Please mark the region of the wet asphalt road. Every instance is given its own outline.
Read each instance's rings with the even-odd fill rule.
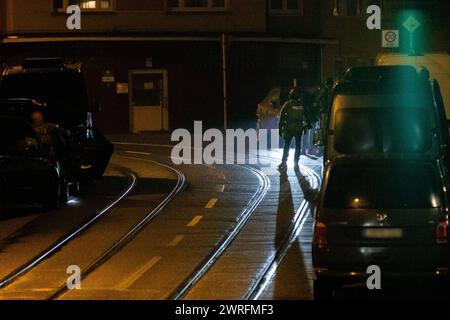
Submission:
[[[176,297],[189,299],[244,298],[264,271],[289,226],[293,215],[303,201],[297,178],[293,172],[281,185],[275,162],[257,170],[244,166],[231,165],[215,166],[199,165],[174,167],[169,158],[171,148],[152,145],[122,145],[116,145],[116,152],[104,179],[76,198],[72,198],[68,206],[51,213],[39,213],[39,209],[12,209],[0,222],[0,282],[5,284],[0,290],[0,299],[168,299]],[[44,256],[41,255],[66,236],[94,217],[113,202],[129,188],[133,188],[123,199],[72,239]],[[83,273],[81,290],[64,290],[68,276],[67,267],[79,266]],[[141,225],[138,232],[121,242],[125,236],[164,201],[168,200],[156,215]],[[305,298],[310,298],[310,284],[305,275]],[[288,179],[294,188],[286,188]],[[172,194],[176,186],[180,187],[176,194]],[[31,267],[29,262],[39,258]],[[21,274],[20,269],[27,266],[26,270]],[[137,180],[133,186],[133,174]],[[311,259],[305,258],[306,266]],[[305,267],[304,274],[311,272]]]
[[[313,278],[311,250],[313,214],[310,204],[305,201],[300,181],[305,178],[313,189],[320,185],[321,162],[303,156],[301,172],[289,171],[283,176],[275,169],[280,155],[276,152],[266,155],[265,163],[254,166],[222,165],[218,166],[196,165],[174,166],[169,158],[171,149],[167,144],[134,137],[116,137],[116,151],[105,177],[76,198],[72,198],[66,207],[51,213],[40,213],[38,209],[10,209],[0,220],[0,299],[265,299],[312,299],[312,282]],[[81,290],[67,290],[68,266],[79,266],[82,272]],[[344,292],[341,297],[364,297],[365,291],[356,292]],[[77,230],[78,234],[64,242],[60,242]],[[60,246],[48,251],[59,242]]]

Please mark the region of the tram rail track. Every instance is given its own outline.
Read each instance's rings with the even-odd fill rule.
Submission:
[[[169,300],[179,300],[188,294],[190,290],[209,270],[220,257],[225,252],[241,231],[250,219],[255,210],[265,197],[270,188],[270,181],[267,175],[261,171],[248,165],[238,165],[234,164],[234,166],[240,167],[250,171],[258,177],[260,183],[258,188],[245,208],[241,212],[235,223],[233,225],[230,231],[225,234],[214,248],[205,259],[204,258],[190,275],[169,295]],[[168,145],[160,145],[140,143],[117,143],[121,145],[172,148]],[[242,157],[246,155],[239,155]]]
[[[252,287],[251,286],[244,298],[246,300],[258,300],[264,292],[268,285],[275,275],[278,267],[284,259],[292,245],[296,240],[302,230],[308,216],[308,213],[311,209],[307,201],[303,200],[292,221],[289,231],[274,253],[266,267]],[[303,167],[304,170],[308,172],[309,183],[312,183],[311,187],[314,188],[318,187],[321,179],[317,173],[307,167]]]
[[[236,222],[228,233],[224,236],[210,253],[199,265],[184,282],[180,284],[170,296],[170,300],[181,300],[197,282],[208,272],[211,267],[229,247],[247,223],[258,206],[265,197],[270,187],[270,181],[268,177],[260,171],[249,166],[241,166],[257,175],[260,181],[260,185],[247,206],[243,210],[240,214]]]
[[[176,185],[168,195],[153,209],[147,214],[131,229],[111,246],[83,271],[81,278],[82,279],[86,277],[97,269],[106,262],[116,253],[120,250],[127,244],[144,228],[180,193],[186,185],[186,178],[183,172],[178,169],[168,165],[153,160],[124,156],[117,156],[120,158],[131,160],[136,160],[154,164],[168,169],[176,174],[178,179]],[[61,285],[59,289],[50,296],[48,300],[53,300],[57,299],[69,290],[66,285]]]
[[[113,209],[118,206],[120,202],[128,197],[136,187],[139,179],[135,172],[127,171],[129,178],[129,182],[126,188],[112,201],[104,208],[96,213],[94,216],[84,223],[62,237],[57,241],[0,280],[0,290],[6,288],[44,261],[48,259],[58,251],[77,238],[90,227],[92,226]],[[112,255],[123,247],[127,243],[159,213],[183,189],[186,183],[186,179],[183,173],[179,170],[162,163],[155,161],[129,157],[121,157],[154,164],[172,171],[177,175],[177,183],[168,196],[163,199],[159,204],[141,219],[138,223],[101,255],[83,272],[82,277],[85,277],[109,259]],[[49,299],[55,299],[65,292],[67,288],[64,284],[56,292],[52,293]]]
[[[198,282],[210,269],[236,238],[250,219],[255,210],[265,197],[270,187],[270,181],[268,177],[259,170],[247,165],[238,165],[251,171],[259,177],[260,181],[260,185],[257,191],[248,204],[242,212],[231,230],[220,240],[218,244],[210,253],[199,265],[184,282],[182,282],[170,296],[169,300],[178,300],[183,299]],[[308,202],[305,199],[301,204],[294,217],[286,236],[276,250],[255,284],[250,288],[245,296],[245,300],[257,300],[264,291],[266,287],[275,274],[277,267],[284,258],[295,240],[302,229],[306,219],[309,208]],[[302,170],[307,173],[307,177],[313,188],[319,187],[320,182],[320,176],[313,170],[305,166],[301,166]],[[167,148],[170,146],[140,143],[129,144],[125,143],[120,144],[125,145],[146,146]],[[262,156],[272,161],[275,158],[268,156]]]
[[[73,229],[71,232],[67,233],[58,240],[35,256],[0,280],[0,290],[3,289],[28,272],[43,261],[47,259],[68,243],[77,237],[108,213],[132,192],[137,182],[137,177],[132,171],[126,171],[124,175],[128,175],[129,180],[128,184],[118,196],[101,210],[96,212],[96,214],[85,222]]]
[[[257,190],[249,202],[239,215],[231,230],[226,233],[210,253],[196,268],[170,295],[171,300],[183,299],[203,276],[207,273],[214,264],[229,247],[240,233],[252,216],[256,209],[266,196],[270,188],[270,181],[267,175],[257,169],[247,165],[236,165],[250,171],[258,177],[260,183]],[[175,173],[177,177],[177,183],[168,196],[118,240],[115,242],[86,268],[82,271],[82,278],[86,277],[106,262],[127,244],[165,208],[177,194],[181,192],[186,184],[186,178],[180,170],[163,163],[138,157],[124,156],[118,156],[125,159],[151,163],[161,166]],[[50,257],[57,251],[76,238],[124,199],[131,193],[137,182],[138,178],[135,174],[130,174],[131,183],[124,192],[93,218],[29,261],[0,281],[0,289],[5,288],[42,262]],[[274,267],[283,259],[304,222],[308,203],[304,201],[297,213],[288,234],[257,282],[249,291],[246,297],[248,299],[257,299],[274,273]],[[62,284],[59,288],[50,295],[48,299],[57,299],[68,291],[66,284]],[[313,178],[314,170],[304,167],[311,181],[314,185],[318,184],[319,177]],[[138,145],[123,143],[121,145]],[[162,146],[151,145],[157,147],[166,147]]]

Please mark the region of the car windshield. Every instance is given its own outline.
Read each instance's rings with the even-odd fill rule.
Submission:
[[[433,123],[431,118],[430,111],[424,108],[345,108],[337,111],[335,116],[334,127],[334,132],[335,138],[334,143],[335,149],[339,152],[344,154],[361,153],[377,153],[396,152],[419,153],[427,151],[432,147],[432,133]]]
[[[347,166],[338,166],[333,168],[330,173],[325,194],[325,207],[330,208],[393,209],[410,208],[436,208],[441,207],[441,193],[439,185],[439,179],[433,166],[423,165],[410,165],[400,164],[397,166],[363,166],[359,165]]]

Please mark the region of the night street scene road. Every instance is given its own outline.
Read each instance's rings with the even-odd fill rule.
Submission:
[[[288,308],[323,301],[361,301],[450,300],[450,248],[449,243],[450,165],[450,0],[0,0],[0,301],[32,300],[146,302],[168,303],[171,319],[284,319],[282,302]]]

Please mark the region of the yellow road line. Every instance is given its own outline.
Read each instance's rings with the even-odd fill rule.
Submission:
[[[184,236],[182,235],[177,235],[172,241],[167,244],[168,247],[176,247],[184,238]]]
[[[195,227],[203,218],[203,216],[198,216],[194,217],[191,221],[187,226],[188,227]]]
[[[124,290],[128,289],[137,281],[148,271],[158,263],[162,258],[161,256],[156,256],[158,257],[154,257],[145,264],[129,277],[128,277],[118,284],[116,287],[117,290]]]
[[[206,205],[205,208],[208,209],[212,209],[218,201],[218,199],[216,198],[211,199]]]

